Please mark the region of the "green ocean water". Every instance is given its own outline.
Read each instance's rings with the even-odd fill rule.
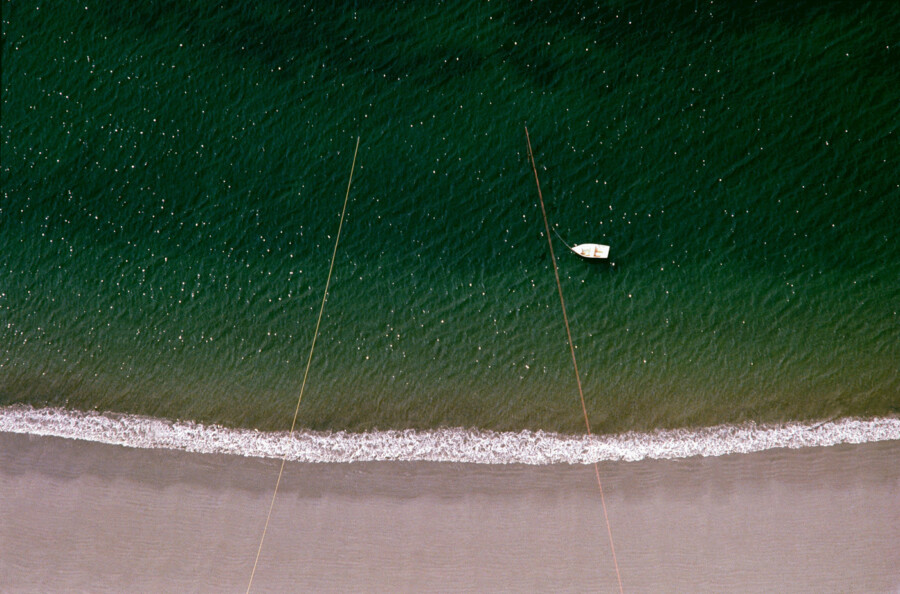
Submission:
[[[297,423],[311,429],[429,428],[443,426],[584,432],[584,424],[524,134],[528,125],[551,225],[570,243],[609,243],[609,262],[585,261],[554,243],[592,427],[596,432],[897,414],[900,410],[900,256],[896,230],[900,221],[900,5],[891,2],[709,3],[646,2],[574,3],[248,3],[240,2],[50,3],[6,1],[2,3],[2,115],[0,131],[0,405],[20,403],[125,412],[265,429],[287,429],[296,404],[324,287],[357,136],[361,142],[331,287]]]

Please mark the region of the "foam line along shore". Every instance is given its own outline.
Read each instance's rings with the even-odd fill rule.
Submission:
[[[788,423],[777,425],[726,425],[697,429],[658,430],[650,433],[630,432],[616,435],[574,436],[541,431],[499,432],[449,428],[433,430],[376,431],[360,433],[299,431],[292,438],[285,432],[267,432],[121,414],[71,411],[51,408],[38,409],[20,405],[0,408],[0,431],[59,437],[139,448],[183,450],[190,452],[268,458],[287,457],[289,461],[331,463],[382,461],[425,461],[494,464],[587,464],[602,461],[637,461],[645,459],[677,459],[698,456],[719,456],[781,448],[793,449],[874,442],[900,439],[900,418],[855,419],[850,418],[812,424]]]

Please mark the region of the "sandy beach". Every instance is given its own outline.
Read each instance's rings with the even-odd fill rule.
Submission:
[[[350,464],[288,463],[254,581],[254,591],[618,591],[593,467],[378,462]],[[807,592],[897,592],[900,582],[900,441],[679,460],[601,463],[600,467],[625,592],[776,591]],[[278,461],[161,450],[141,450],[58,438],[0,433],[0,572],[5,592],[72,591],[245,592],[278,470]]]

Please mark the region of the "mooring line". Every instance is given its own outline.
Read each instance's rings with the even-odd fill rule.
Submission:
[[[305,386],[307,379],[324,309],[334,265],[349,196],[356,159],[361,138],[358,136],[355,150],[339,225],[322,300],[303,379],[289,434],[289,441],[294,431]],[[269,523],[288,454],[287,449],[282,459],[278,476],[268,512],[263,532],[260,541],[247,589],[248,594],[250,591]]]
[[[555,228],[550,228],[557,237],[568,249],[572,250],[572,246],[569,245],[558,233]]]
[[[547,217],[529,136],[526,125],[525,130],[528,147],[528,153],[533,169],[550,252],[565,324],[572,359],[585,423],[588,435],[592,435],[576,359],[575,351],[567,315],[556,261]],[[617,562],[612,533],[600,476],[598,463],[594,462],[594,467],[610,544],[620,593],[624,593],[619,567]]]

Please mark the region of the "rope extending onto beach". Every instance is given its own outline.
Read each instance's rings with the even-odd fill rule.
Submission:
[[[339,225],[322,300],[300,391],[289,434],[291,438],[295,428],[301,402],[310,367],[314,349],[319,331],[334,265],[349,196],[356,159],[361,138],[358,136]],[[286,450],[282,460],[275,487],[268,511],[266,520],[251,574],[246,592],[249,594],[263,545],[278,490],[285,466],[288,451]]]
[[[525,130],[528,147],[528,156],[532,164],[551,257],[564,319],[571,355],[575,372],[581,405],[588,435],[592,435],[584,398],[583,391],[577,364],[574,346],[568,320],[556,261],[553,248],[548,221],[540,187],[539,180],[528,132],[526,125]],[[598,463],[594,462],[594,467],[601,498],[602,506],[615,568],[620,594],[623,593],[622,581],[616,557],[612,534],[603,492]]]

